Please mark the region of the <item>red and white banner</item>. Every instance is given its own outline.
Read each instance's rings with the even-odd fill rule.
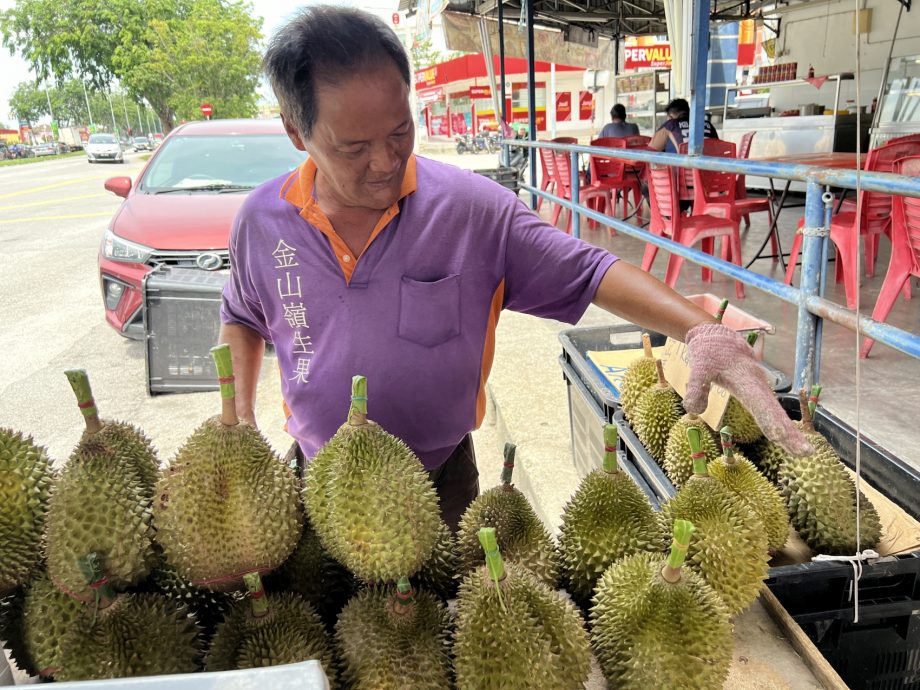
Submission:
[[[589,91],[581,91],[579,99],[579,120],[592,120],[594,109],[594,103],[593,94]]]
[[[556,120],[558,122],[570,121],[572,113],[571,92],[562,92],[556,94],[556,102],[555,106]]]

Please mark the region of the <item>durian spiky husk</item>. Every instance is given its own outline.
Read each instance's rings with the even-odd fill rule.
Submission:
[[[343,677],[354,690],[441,690],[451,687],[450,634],[451,620],[446,606],[432,594],[423,590],[414,591],[414,602],[403,609],[395,603],[395,586],[366,588],[354,596],[343,609],[336,624],[335,635],[343,667]]]
[[[590,648],[582,619],[572,603],[537,580],[528,569],[505,562],[505,579],[496,584],[491,578],[485,566],[477,568],[462,581],[458,601],[458,614],[454,648],[458,690],[504,690],[512,688],[551,688],[555,690],[582,689],[590,669]]]
[[[336,672],[331,647],[322,622],[314,608],[300,596],[291,592],[264,594],[269,611],[263,617],[253,617],[249,599],[236,602],[225,620],[218,627],[204,662],[206,671],[220,671],[271,666],[318,658],[334,687]]]
[[[591,637],[596,656],[606,678],[617,688],[643,690],[650,688],[681,688],[705,690],[722,687],[728,673],[732,657],[732,636],[728,610],[718,594],[698,575],[687,568],[681,568],[681,581],[671,584],[660,575],[666,560],[659,554],[636,553],[618,561],[607,570],[599,581],[591,613]]]
[[[484,492],[470,504],[461,519],[457,535],[458,572],[462,575],[485,563],[485,559],[478,535],[479,529],[494,526],[499,547],[505,561],[519,564],[527,568],[541,581],[551,587],[556,587],[559,572],[558,555],[553,539],[522,492],[510,485],[499,485]]]
[[[91,438],[78,445],[55,484],[49,505],[45,534],[47,570],[55,586],[71,596],[85,602],[93,601],[93,593],[78,565],[78,560],[90,552],[96,552],[101,560],[110,585],[117,590],[123,590],[145,578],[155,561],[152,539],[150,500],[146,498],[136,473],[121,464],[109,446],[96,439]]]
[[[61,645],[72,629],[81,623],[85,606],[64,594],[55,588],[47,574],[43,572],[32,580],[24,592],[21,623],[22,637],[30,661],[36,673],[44,677],[55,676],[61,665]]]
[[[755,442],[744,447],[744,453],[772,484],[778,484],[780,470],[783,464],[792,457],[779,445],[764,437]]]
[[[685,413],[682,407],[679,395],[669,386],[663,387],[655,385],[642,394],[638,402],[632,422],[633,427],[639,439],[657,463],[663,464],[665,460],[667,442],[670,429]]]
[[[657,372],[654,358],[642,356],[631,363],[627,368],[624,377],[620,394],[620,400],[626,420],[631,420],[635,412],[638,401],[642,394],[658,381]]]
[[[438,537],[441,521],[438,500],[433,486],[421,463],[408,446],[373,422],[362,424],[345,423],[319,451],[306,469],[304,502],[318,536],[331,555],[361,579],[373,583],[394,581],[403,574],[417,572],[430,557]]]
[[[690,520],[696,529],[687,555],[687,564],[702,575],[705,581],[717,591],[732,613],[740,612],[758,596],[768,571],[768,552],[765,532],[758,518],[745,506],[739,504],[731,493],[714,478],[694,475],[664,507],[665,516],[669,523],[676,519]]]
[[[856,490],[854,482],[834,452],[828,447],[813,444],[817,449],[816,454],[805,458],[791,458],[781,467],[779,480],[789,517],[802,538],[818,553],[837,555],[853,554],[857,551],[856,534]],[[881,525],[878,514],[868,499],[860,494],[860,550],[875,547],[881,538]]]
[[[743,406],[736,398],[731,397],[722,420],[722,426],[729,426],[732,430],[735,442],[740,443],[752,443],[763,437],[763,433],[753,416]]]
[[[729,464],[724,457],[709,463],[708,468],[709,473],[718,480],[735,495],[736,499],[749,508],[759,519],[763,525],[767,538],[768,548],[773,551],[781,550],[786,542],[789,532],[789,523],[783,498],[779,492],[756,468],[753,464],[739,453],[735,452],[735,464]]]
[[[456,541],[453,534],[447,524],[442,521],[439,529],[438,538],[431,556],[422,567],[411,579],[414,586],[433,593],[445,600],[455,597],[459,582],[456,576],[458,569],[458,557],[456,551]]]
[[[302,514],[293,470],[282,462],[258,430],[249,424],[225,425],[217,415],[205,421],[185,442],[159,480],[154,501],[154,518],[158,540],[168,561],[185,580],[197,585],[225,591],[241,587],[243,573],[254,571],[265,572],[280,566],[294,549],[300,534]]]
[[[159,473],[159,462],[157,454],[149,438],[137,427],[128,423],[114,420],[102,420],[102,428],[98,431],[93,433],[85,429],[80,442],[93,438],[109,445],[122,462],[133,469],[137,474],[146,497],[152,497]]]
[[[624,471],[608,472],[601,469],[593,471],[584,478],[576,492],[564,508],[560,530],[559,545],[562,575],[568,589],[579,604],[587,605],[592,597],[597,580],[613,562],[627,555],[640,551],[663,551],[667,545],[667,536],[647,497]]]
[[[45,449],[36,445],[31,438],[11,429],[0,428],[0,598],[26,582],[37,567],[41,557],[41,543],[53,477],[52,465]]]
[[[668,433],[663,466],[674,487],[679,489],[693,475],[693,462],[691,458],[691,451],[687,436],[687,429],[693,427],[701,430],[702,451],[706,453],[707,462],[714,460],[721,454],[714,438],[712,429],[697,415],[685,414],[673,425]]]
[[[92,605],[84,607],[80,621],[61,642],[61,667],[54,677],[66,681],[187,673],[195,671],[199,668],[200,649],[197,629],[194,619],[184,607],[162,595],[145,593],[120,595],[110,606],[96,613]]]
[[[38,671],[27,649],[23,636],[24,632],[22,622],[25,591],[26,587],[21,587],[4,597],[0,597],[0,638],[2,645],[9,653],[11,659],[20,670],[31,676],[38,675]]]
[[[222,621],[231,608],[235,600],[242,595],[212,591],[192,584],[182,578],[175,569],[164,562],[153,570],[147,584],[151,591],[162,594],[179,604],[186,607],[196,618],[203,642],[209,641],[213,635],[217,625]]]

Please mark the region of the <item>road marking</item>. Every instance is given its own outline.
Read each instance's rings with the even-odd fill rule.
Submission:
[[[98,218],[102,217],[109,218],[112,216],[112,211],[101,213],[72,214],[64,215],[34,216],[22,218],[6,219],[0,219],[0,224],[9,223],[19,223],[39,221],[60,220],[84,218]]]
[[[100,177],[93,175],[55,183],[39,186],[24,190],[0,194],[0,199],[14,197],[67,186],[93,180],[103,180],[108,178]]]
[[[67,197],[61,197],[32,202],[4,206],[0,206],[0,211],[31,207],[61,203],[82,199],[107,197],[111,194],[103,193],[94,193]]]

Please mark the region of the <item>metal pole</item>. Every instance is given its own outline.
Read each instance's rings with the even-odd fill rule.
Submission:
[[[113,124],[113,132],[117,138],[118,134],[119,136],[118,128],[114,112],[114,109],[111,96],[111,92],[107,90],[107,95],[108,101],[110,105],[110,110],[112,118]]]
[[[579,155],[576,151],[572,151],[570,155],[571,189],[571,199],[573,204],[578,205],[580,202],[580,179],[578,161],[579,163]],[[576,208],[571,211],[572,233],[575,238],[580,238],[580,214]]]
[[[794,382],[793,390],[809,389],[817,376],[816,350],[818,345],[816,339],[818,318],[808,310],[806,302],[809,298],[819,296],[820,286],[822,241],[826,241],[828,229],[824,224],[825,216],[822,185],[810,179],[807,183],[806,194],[805,221],[802,231],[803,239],[797,331]]]
[[[697,0],[694,4],[692,54],[692,78],[690,112],[690,124],[688,150],[689,155],[701,155],[703,148],[703,140],[705,117],[707,73],[709,46],[709,22],[710,0]]]
[[[504,126],[508,121],[507,116],[505,84],[506,75],[505,66],[505,52],[503,8],[504,0],[498,0],[498,37],[499,59],[499,102],[500,109],[496,111],[496,115],[500,118],[500,126],[499,131],[504,133]],[[510,148],[503,145],[501,155],[501,165],[508,166],[510,162]]]
[[[91,130],[95,130],[95,126],[86,87],[85,81],[81,81],[83,88],[88,114]]]
[[[491,42],[485,17],[481,17],[479,23],[480,40],[482,45],[483,55],[491,91],[494,111],[498,118],[498,101],[499,97],[496,88],[492,49],[491,48]],[[501,127],[497,130],[501,133]]]
[[[53,123],[55,120],[52,107],[48,88],[46,85],[45,89],[46,97],[49,110],[49,115]]]
[[[876,109],[873,115],[871,126],[873,131],[878,127],[881,105],[890,70],[890,65],[893,53],[894,46],[897,36],[900,23],[904,8],[904,4],[900,4],[898,17],[892,33],[887,59],[884,65],[878,94],[876,104]],[[876,140],[870,142],[870,149],[876,145]]]
[[[528,92],[529,136],[530,141],[536,141],[536,110],[535,87],[535,57],[534,26],[534,15],[533,0],[525,0],[526,4],[528,73]],[[536,156],[532,151],[529,158],[530,166],[530,174],[531,186],[537,187],[537,163]],[[537,198],[536,194],[531,194],[531,208],[536,211]]]
[[[138,130],[141,134],[141,135],[145,134],[144,129],[144,124],[142,120],[141,115],[140,107],[138,102],[135,102],[138,120]]]
[[[128,131],[131,127],[127,110],[125,96],[122,92],[122,97],[124,113],[126,122],[126,136]]]

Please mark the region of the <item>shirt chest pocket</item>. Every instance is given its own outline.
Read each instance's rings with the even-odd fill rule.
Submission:
[[[400,283],[398,333],[400,337],[426,347],[433,347],[444,343],[460,334],[460,275],[454,274],[434,281],[419,281],[403,275]]]

